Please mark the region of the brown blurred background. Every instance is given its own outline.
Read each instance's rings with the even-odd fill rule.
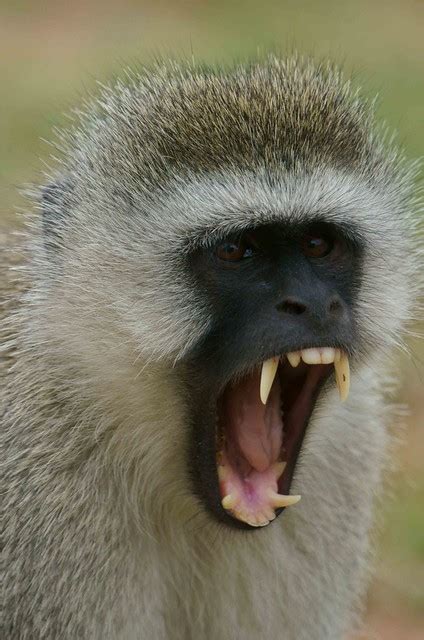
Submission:
[[[410,158],[423,155],[424,143],[423,112],[424,84],[424,0],[247,0],[238,2],[229,0],[101,0],[45,0],[41,2],[26,0],[0,0],[0,229],[18,224],[15,210],[27,206],[17,187],[42,179],[43,161],[53,151],[42,139],[52,139],[52,127],[67,125],[65,113],[88,93],[96,90],[96,80],[108,81],[124,67],[168,55],[210,61],[227,61],[272,48],[285,53],[296,49],[303,53],[329,57],[342,64],[368,95],[380,94],[379,115],[396,131]],[[390,480],[391,488],[381,510],[382,529],[377,532],[379,550],[376,576],[369,597],[368,631],[363,639],[412,640],[424,638],[424,448],[423,345],[411,339],[411,355],[397,358],[402,387],[396,402],[407,402],[411,408],[404,430],[396,426],[396,435],[407,443],[396,447],[395,460],[400,464]]]

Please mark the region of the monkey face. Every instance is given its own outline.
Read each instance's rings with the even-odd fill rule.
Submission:
[[[195,436],[192,441],[193,478],[198,494],[215,516],[230,525],[255,527],[268,525],[284,508],[297,502],[301,496],[290,495],[291,483],[306,430],[317,399],[334,377],[342,402],[349,394],[349,354],[353,352],[357,334],[353,309],[360,280],[361,248],[342,227],[315,220],[308,224],[269,224],[210,240],[189,257],[200,290],[207,296],[214,311],[210,329],[190,355],[190,367],[195,374],[192,394]]]

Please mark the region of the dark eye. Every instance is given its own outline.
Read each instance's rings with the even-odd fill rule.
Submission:
[[[301,248],[304,255],[309,257],[318,258],[326,256],[331,252],[334,246],[334,242],[330,238],[322,236],[316,235],[305,235],[301,241]]]
[[[238,242],[226,242],[218,246],[216,251],[217,255],[221,260],[230,261],[234,262],[239,261],[245,258],[251,257],[252,253],[252,248],[246,245],[242,240]]]

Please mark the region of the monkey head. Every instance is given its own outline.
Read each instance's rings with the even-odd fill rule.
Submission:
[[[63,177],[43,192],[44,239],[39,255],[40,274],[39,295],[49,300],[40,323],[49,335],[51,357],[67,363],[62,377],[74,376],[91,417],[101,405],[117,427],[113,430],[97,426],[94,437],[107,440],[107,450],[117,470],[132,467],[134,496],[147,520],[155,508],[175,523],[199,512],[210,521],[245,529],[266,526],[309,489],[315,465],[325,464],[326,451],[343,442],[342,430],[356,428],[345,412],[353,410],[358,397],[355,382],[364,364],[375,369],[398,339],[399,331],[411,314],[413,272],[410,261],[410,170],[375,135],[371,106],[355,97],[336,71],[297,60],[282,61],[272,58],[246,68],[224,71],[165,68],[134,80],[130,92],[121,84],[103,95],[61,143],[64,148]]]

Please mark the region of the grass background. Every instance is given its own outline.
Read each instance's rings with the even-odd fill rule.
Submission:
[[[0,0],[0,228],[17,224],[15,210],[26,205],[17,189],[28,181],[36,182],[42,178],[43,162],[52,151],[43,140],[52,138],[52,127],[67,125],[65,113],[88,93],[96,90],[96,80],[107,81],[124,66],[166,55],[212,61],[225,61],[273,48],[285,52],[298,51],[339,61],[368,95],[379,95],[379,114],[398,134],[399,141],[411,159],[422,155],[424,146],[423,108],[424,86],[424,2],[420,0],[244,0],[162,0],[137,2],[133,0],[45,0],[41,2],[26,0]],[[364,637],[403,640],[424,638],[424,446],[423,347],[411,341],[411,357],[398,358],[402,387],[397,401],[409,403],[410,412],[404,433],[407,444],[396,449],[395,459],[401,464],[392,479],[393,488],[382,509],[383,532],[379,534],[379,552],[377,575],[369,596],[369,629]]]

